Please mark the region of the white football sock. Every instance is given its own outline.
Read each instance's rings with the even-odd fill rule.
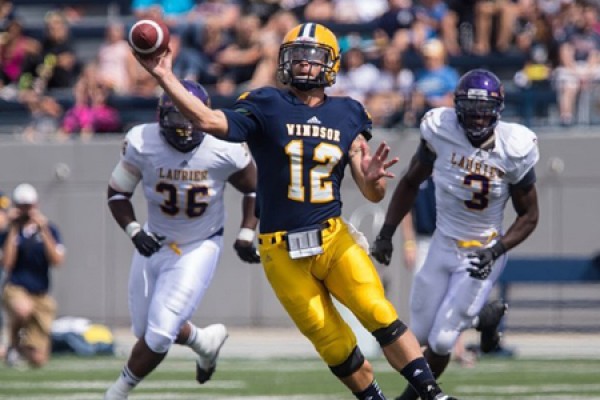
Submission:
[[[126,365],[117,379],[109,389],[109,392],[114,393],[125,396],[132,390],[133,390],[142,379],[134,375]]]
[[[199,355],[204,357],[209,355],[206,349],[202,339],[204,337],[202,328],[197,327],[189,322],[191,329],[190,334],[186,343],[191,349]]]

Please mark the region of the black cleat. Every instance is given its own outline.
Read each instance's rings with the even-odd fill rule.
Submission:
[[[480,348],[482,353],[489,353],[497,349],[498,349],[501,336],[497,329],[508,308],[507,304],[501,300],[495,300],[485,305],[479,313],[479,322],[476,328],[477,331],[481,332],[481,339]]]

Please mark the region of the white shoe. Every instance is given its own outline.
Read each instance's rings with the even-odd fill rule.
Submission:
[[[206,344],[207,354],[199,354],[196,363],[196,379],[201,385],[210,379],[216,368],[216,362],[221,348],[228,337],[227,328],[222,324],[212,324],[203,329],[202,333],[203,337],[202,340]]]
[[[118,391],[114,389],[114,385],[113,384],[106,392],[103,399],[106,400],[127,400],[129,396],[118,393]]]

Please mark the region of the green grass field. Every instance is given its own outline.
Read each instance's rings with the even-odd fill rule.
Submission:
[[[247,400],[272,399],[308,400],[313,399],[335,400],[353,398],[320,361],[315,359],[240,360],[227,358],[220,361],[217,371],[210,382],[204,385],[197,385],[194,379],[194,360],[170,357],[132,393],[130,399],[184,400],[191,399],[243,399]],[[483,359],[473,368],[462,368],[453,363],[441,380],[444,389],[462,400],[468,399],[571,400],[577,399],[600,400],[600,360],[534,360],[512,359]],[[117,357],[79,358],[62,356],[54,358],[48,366],[40,370],[18,370],[0,366],[0,399],[63,400],[82,400],[101,399],[105,389],[116,377],[125,359]],[[373,362],[380,385],[390,400],[398,395],[404,385],[403,379],[391,370],[382,358]]]

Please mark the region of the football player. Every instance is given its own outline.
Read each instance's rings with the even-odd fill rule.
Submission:
[[[350,309],[379,342],[389,363],[407,379],[423,399],[449,399],[438,386],[414,336],[400,320],[394,307],[385,297],[381,282],[366,249],[368,245],[362,235],[341,218],[340,188],[347,164],[362,194],[370,201],[379,202],[385,195],[386,179],[394,176],[388,169],[397,162],[397,158],[388,159],[390,147],[383,142],[372,155],[367,142],[371,137],[371,118],[360,103],[348,97],[327,97],[324,89],[334,84],[340,65],[340,51],[336,36],[321,24],[305,23],[295,27],[285,36],[279,52],[278,79],[285,88],[264,87],[242,95],[232,109],[214,110],[187,92],[172,72],[172,55],[169,51],[162,57],[138,60],[158,81],[182,112],[197,128],[229,141],[248,143],[258,167],[257,203],[260,216],[259,250],[265,273],[279,300],[299,329],[312,343],[333,374],[359,399],[385,399],[374,377],[372,367],[358,348],[356,337],[333,305],[333,296]]]
[[[200,329],[189,321],[210,284],[223,246],[224,208],[223,194],[227,181],[244,194],[242,226],[234,246],[240,258],[248,262],[259,262],[259,256],[253,242],[257,220],[254,214],[256,178],[256,167],[246,146],[239,143],[229,143],[215,138],[194,127],[179,111],[169,96],[165,94],[159,99],[158,122],[135,126],[127,133],[121,157],[111,176],[108,189],[108,204],[114,218],[131,239],[136,249],[132,260],[128,293],[133,332],[138,339],[120,376],[105,394],[105,400],[126,399],[129,392],[161,362],[174,342],[188,346],[197,353],[196,377],[199,383],[208,381],[214,371],[218,354],[227,337],[225,325],[216,324]],[[137,221],[130,199],[140,181],[147,202],[148,220],[144,226]],[[180,83],[183,90],[203,104],[209,104],[209,96],[203,87],[195,82],[185,80]]]
[[[532,233],[538,223],[538,208],[535,167],[539,157],[537,139],[534,133],[520,124],[501,122],[500,118],[504,105],[504,92],[502,82],[491,72],[477,68],[462,76],[455,91],[455,108],[437,108],[429,111],[420,123],[421,142],[406,172],[397,185],[387,211],[384,224],[373,246],[372,255],[380,262],[388,265],[392,252],[391,239],[397,226],[413,204],[421,182],[433,174],[437,212],[436,230],[424,265],[415,276],[410,299],[411,327],[421,345],[426,346],[425,354],[436,377],[440,376],[448,364],[450,353],[458,337],[463,330],[474,327],[482,332],[482,351],[490,351],[499,339],[494,333],[506,306],[501,302],[493,302],[483,308],[492,288],[506,265],[508,251],[522,242]],[[509,197],[518,216],[505,233],[502,227],[505,205]],[[405,400],[419,398],[412,388],[408,388],[398,399]]]

